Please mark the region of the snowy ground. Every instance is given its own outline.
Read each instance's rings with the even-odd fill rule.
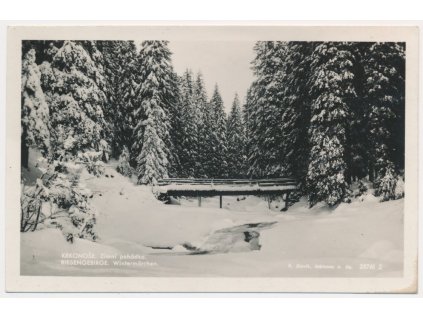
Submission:
[[[402,276],[403,242],[403,200],[380,203],[371,195],[365,197],[363,202],[344,203],[333,209],[318,205],[309,210],[305,201],[298,202],[286,212],[279,212],[282,202],[273,202],[270,210],[265,199],[254,197],[224,197],[224,209],[219,209],[218,197],[203,199],[201,208],[197,206],[197,199],[183,199],[173,205],[166,205],[156,200],[149,187],[137,186],[109,167],[105,175],[99,178],[85,174],[81,177],[94,194],[92,204],[98,211],[97,223],[98,241],[77,240],[74,244],[67,243],[59,231],[53,228],[21,234],[21,271],[22,275],[165,276],[245,276],[254,277],[289,276],[352,276]]]

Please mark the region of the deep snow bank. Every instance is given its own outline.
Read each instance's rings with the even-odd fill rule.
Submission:
[[[199,208],[195,199],[184,199],[179,201],[179,205],[166,205],[155,199],[150,187],[136,185],[109,166],[104,176],[98,178],[85,173],[80,178],[94,194],[90,204],[97,210],[97,231],[100,239],[96,242],[76,240],[75,244],[68,244],[58,230],[48,229],[21,234],[22,273],[28,275],[92,275],[109,276],[113,274],[119,276],[247,276],[251,277],[292,276],[314,277],[319,276],[397,276],[402,274],[403,246],[403,199],[381,203],[369,194],[363,200],[330,208],[321,204],[309,209],[304,199],[297,203],[284,213],[279,212],[281,202],[275,201],[269,205],[264,198],[250,197],[224,197],[224,209],[218,209],[218,198],[203,199],[203,206]],[[126,253],[144,255],[154,266],[110,266],[106,267],[84,266],[60,266],[63,252],[122,254]],[[261,228],[259,241],[253,230],[246,235],[246,224],[272,224]],[[217,253],[190,255],[184,245],[197,247],[202,251],[219,251]],[[262,246],[252,251],[251,243]],[[242,241],[247,236],[251,242]]]
[[[350,204],[340,204],[336,209],[330,210],[323,205],[308,209],[306,201],[302,201],[294,205],[288,212],[277,217],[279,222],[274,229],[264,232],[262,238],[262,253],[266,254],[280,253],[291,259],[318,258],[323,259],[350,258],[365,259],[379,262],[392,263],[397,267],[402,264],[403,242],[403,200],[390,201],[381,203],[373,196],[369,196],[362,202],[354,202]]]
[[[178,205],[166,205],[155,198],[152,192],[152,188],[147,186],[136,186],[127,179],[111,169],[107,169],[105,176],[94,178],[87,174],[85,183],[94,193],[91,203],[96,208],[98,215],[97,231],[101,242],[112,244],[127,243],[158,247],[172,247],[186,243],[197,246],[201,245],[208,235],[219,229],[240,225],[245,223],[273,221],[272,217],[267,210],[260,210],[253,213],[231,211],[214,208],[203,208]]]

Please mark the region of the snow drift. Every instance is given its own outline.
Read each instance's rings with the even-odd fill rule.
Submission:
[[[58,230],[46,229],[21,234],[22,275],[92,275],[107,276],[111,274],[119,276],[326,276],[396,276],[402,274],[403,236],[403,199],[381,203],[370,194],[350,204],[343,203],[332,209],[321,203],[309,210],[306,200],[296,203],[285,213],[278,212],[281,202],[275,201],[270,205],[261,197],[224,197],[224,209],[218,209],[218,198],[203,198],[203,207],[197,207],[194,199],[184,198],[178,201],[178,205],[165,205],[154,197],[151,187],[134,185],[129,179],[117,173],[113,167],[113,163],[100,178],[84,172],[80,178],[94,195],[90,203],[96,210],[98,241],[94,242],[77,239],[74,244],[68,244]],[[97,255],[141,255],[149,262],[149,266],[93,266],[64,266],[60,264],[64,252],[93,253]],[[257,228],[248,228],[254,223]],[[368,268],[362,264],[372,264]]]

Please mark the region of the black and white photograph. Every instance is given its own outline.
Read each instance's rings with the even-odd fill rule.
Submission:
[[[405,204],[408,194],[408,176],[417,171],[407,171],[406,148],[407,82],[408,45],[407,41],[310,40],[226,39],[200,37],[189,39],[173,37],[108,39],[103,37],[86,39],[51,37],[20,39],[20,85],[20,159],[14,163],[19,169],[20,194],[18,227],[12,229],[19,237],[19,275],[23,277],[45,276],[55,277],[244,278],[403,278],[405,274]]]

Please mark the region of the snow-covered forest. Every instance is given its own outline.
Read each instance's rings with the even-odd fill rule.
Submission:
[[[148,247],[190,250],[230,250],[235,243],[219,239],[223,225],[242,226],[253,219],[264,228],[272,228],[280,216],[265,214],[279,204],[278,197],[272,200],[237,198],[224,208],[241,210],[240,214],[230,211],[201,214],[194,217],[199,223],[190,224],[185,218],[193,216],[190,198],[182,198],[176,203],[186,207],[185,213],[180,206],[169,207],[170,226],[183,222],[183,233],[165,234],[164,223],[167,217],[151,191],[161,178],[243,178],[247,179],[293,177],[299,182],[292,214],[300,213],[307,224],[313,224],[312,211],[344,211],[361,225],[370,217],[375,224],[383,220],[383,209],[401,211],[404,193],[405,95],[405,45],[401,43],[333,42],[257,42],[253,48],[255,57],[251,64],[254,79],[247,92],[235,93],[228,115],[217,83],[212,92],[206,92],[204,75],[187,70],[177,75],[172,65],[172,54],[166,41],[23,41],[22,45],[21,138],[22,193],[21,198],[21,231],[23,235],[23,261],[29,274],[37,243],[44,240],[38,233],[48,233],[54,241],[58,230],[64,235],[66,244],[87,240],[109,246],[106,250],[123,248],[110,238],[119,236],[105,221],[105,214],[118,228],[122,218],[128,219],[120,226],[125,227],[137,224],[137,235],[131,233],[124,244],[135,244],[136,237],[144,237],[135,250],[147,254]],[[401,216],[395,214],[386,227],[400,233],[390,241],[391,233],[385,229],[382,236],[366,243],[377,250],[367,252],[379,258],[379,244],[390,261],[401,253]],[[347,209],[360,210],[359,202],[368,202],[376,212],[372,215],[365,206],[358,218]],[[140,220],[135,220],[136,209],[143,210],[143,205],[152,211],[139,213]],[[252,215],[243,201],[259,207]],[[156,235],[154,240],[150,221],[155,217]],[[395,272],[400,267],[396,259],[389,271]],[[249,251],[255,234],[248,234]],[[354,258],[365,253],[364,249],[355,251]],[[271,236],[278,240],[278,232],[274,231]],[[124,251],[133,251],[126,245]],[[350,244],[357,238],[353,234]],[[133,230],[122,228],[122,232]]]

